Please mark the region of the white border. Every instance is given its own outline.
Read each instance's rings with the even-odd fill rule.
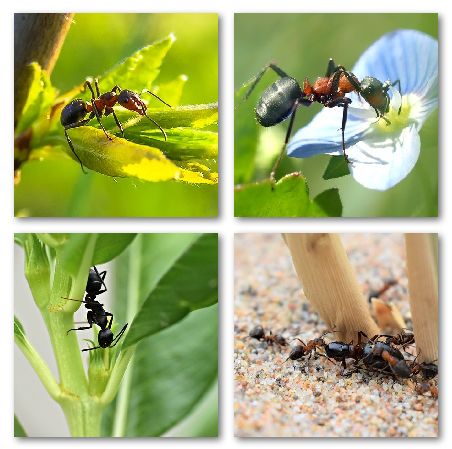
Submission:
[[[0,7],[0,26],[3,67],[1,88],[0,153],[0,247],[4,253],[0,269],[2,306],[0,316],[1,353],[5,361],[0,372],[0,448],[14,447],[31,444],[45,447],[62,444],[58,439],[45,439],[26,441],[12,438],[13,397],[12,336],[12,269],[13,252],[12,237],[14,232],[181,232],[219,232],[221,244],[221,338],[220,365],[221,369],[220,440],[168,440],[164,439],[106,440],[64,440],[73,447],[97,447],[102,448],[138,446],[174,447],[199,445],[258,448],[272,444],[314,444],[320,448],[331,444],[342,447],[359,444],[382,444],[379,440],[345,439],[324,440],[289,439],[279,440],[246,440],[233,438],[233,383],[232,379],[233,321],[233,232],[293,232],[297,231],[372,232],[438,232],[440,236],[442,271],[440,291],[442,299],[441,310],[443,342],[449,340],[444,331],[447,327],[446,318],[452,316],[449,298],[451,291],[452,277],[445,274],[450,270],[452,250],[450,233],[452,226],[451,208],[446,208],[452,180],[449,142],[451,142],[451,104],[452,94],[449,80],[451,76],[452,20],[449,1],[433,0],[423,2],[382,0],[366,3],[361,0],[309,2],[302,0],[269,1],[241,0],[236,7],[233,1],[210,0],[136,0],[132,2],[90,1],[64,2],[53,0],[30,1],[18,0],[12,2],[3,1]],[[86,12],[217,12],[220,16],[220,157],[221,167],[220,219],[206,219],[125,219],[99,220],[43,219],[23,220],[13,219],[12,147],[13,143],[13,12],[61,12],[62,8]],[[241,220],[233,218],[233,33],[233,12],[365,12],[439,12],[441,65],[440,163],[440,219],[383,219]],[[443,350],[440,370],[444,374],[441,386],[441,437],[437,440],[410,440],[384,441],[388,448],[403,444],[451,446],[452,440],[450,398],[448,382],[451,371],[450,356]]]

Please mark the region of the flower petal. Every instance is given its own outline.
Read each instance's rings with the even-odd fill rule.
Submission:
[[[290,141],[287,147],[287,154],[291,157],[309,157],[318,154],[328,153],[329,154],[342,154],[342,141],[340,128],[342,119],[343,108],[323,108],[312,120],[309,124],[297,131]],[[369,126],[367,122],[359,118],[356,118],[350,115],[348,119],[345,131],[345,139],[347,146],[358,141]]]
[[[411,171],[415,165],[420,153],[420,138],[415,124],[402,129],[400,136],[388,135],[386,139],[382,139],[381,133],[376,133],[366,136],[366,138],[358,142],[353,146],[347,149],[347,153],[352,163],[349,165],[350,171],[355,180],[367,188],[379,190],[385,190],[391,188],[407,176]]]

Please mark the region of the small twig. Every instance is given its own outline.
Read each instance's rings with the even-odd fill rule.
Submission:
[[[368,306],[353,269],[348,259],[340,238],[337,234],[283,234],[291,253],[294,265],[303,287],[305,295],[329,327],[337,331],[336,337],[345,341],[356,340],[358,331],[362,331],[370,337],[379,333],[379,329],[371,317]]]
[[[406,234],[405,237],[407,257],[407,268],[408,274],[411,311],[417,351],[419,356],[419,361],[429,363],[438,359],[438,290],[436,269],[437,265],[435,260],[432,234]]]

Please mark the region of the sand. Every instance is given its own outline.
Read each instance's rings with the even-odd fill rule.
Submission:
[[[300,337],[305,341],[321,335],[327,328],[306,300],[292,265],[289,252],[279,234],[238,234],[235,238],[235,358],[234,362],[235,380],[235,435],[242,437],[436,437],[438,432],[438,401],[428,393],[421,395],[416,392],[412,380],[398,380],[376,373],[356,373],[348,377],[342,376],[340,367],[321,357],[307,361],[284,362],[290,351],[290,346],[271,345],[248,337],[249,330],[258,324],[283,336],[294,345],[293,338]],[[344,234],[342,238],[350,259],[355,269],[364,294],[382,287],[384,278],[397,278],[398,284],[388,290],[382,297],[398,307],[410,329],[411,325],[408,298],[403,235],[391,234]]]

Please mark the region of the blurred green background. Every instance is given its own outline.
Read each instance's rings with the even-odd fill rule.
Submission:
[[[276,62],[281,68],[301,82],[307,77],[312,81],[324,74],[329,58],[333,57],[337,63],[351,68],[363,52],[376,40],[384,34],[401,28],[420,30],[438,39],[438,14],[407,14],[235,14],[235,87],[236,91],[270,61]],[[438,114],[436,110],[429,118],[421,130],[421,155],[413,171],[400,183],[390,190],[383,192],[366,189],[356,182],[351,176],[325,181],[322,176],[330,157],[325,155],[302,159],[284,157],[277,176],[300,170],[308,181],[311,197],[331,187],[338,187],[344,208],[343,216],[438,216]],[[280,149],[287,129],[287,122],[271,128],[261,128],[255,120],[253,110],[262,91],[276,80],[276,75],[268,72],[246,103],[236,97],[235,130],[235,183],[242,183],[262,179],[268,176],[273,161]],[[321,105],[314,105],[297,113],[293,134],[312,119],[321,109]]]
[[[189,76],[180,104],[200,104],[218,101],[218,16],[214,14],[122,14],[76,14],[51,77],[52,82],[62,93],[83,82],[87,77],[100,75],[137,50],[172,33],[177,39],[164,61],[155,85],[172,80],[181,74]],[[191,185],[175,182],[147,183],[129,179],[116,179],[90,171],[89,175],[83,175],[78,165],[68,158],[56,158],[55,160],[35,161],[24,164],[20,183],[15,190],[15,215],[36,216],[217,216],[217,186],[207,185]]]

